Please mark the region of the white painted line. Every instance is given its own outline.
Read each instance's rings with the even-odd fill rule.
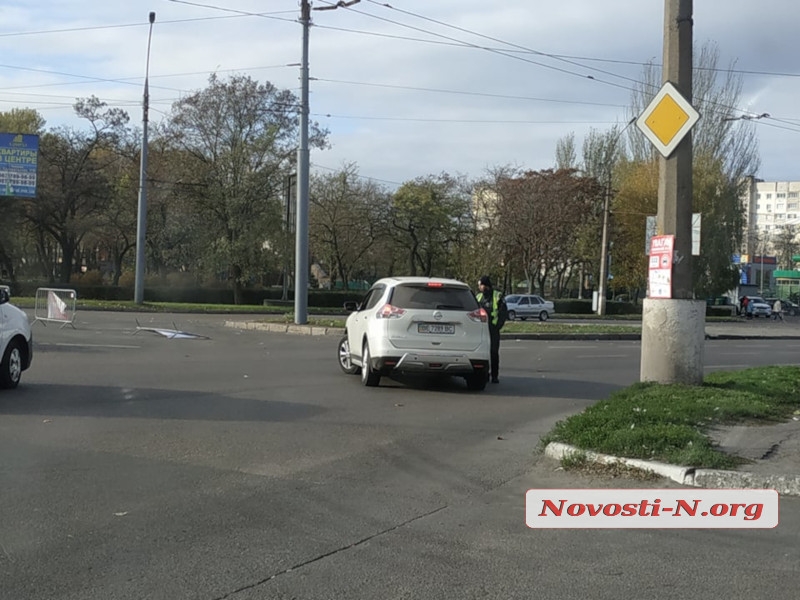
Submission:
[[[548,345],[548,349],[567,349],[571,350],[580,349],[596,349],[600,346],[596,345],[587,346],[567,345],[563,346],[553,345]]]
[[[591,359],[614,358],[629,358],[631,355],[619,355],[602,354],[598,355],[578,355],[574,358],[581,359]]]

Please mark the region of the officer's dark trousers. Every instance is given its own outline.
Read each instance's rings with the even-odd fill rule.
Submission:
[[[490,354],[490,360],[491,378],[494,379],[498,378],[499,368],[499,357],[500,335],[500,330],[496,327],[489,325],[491,347]]]

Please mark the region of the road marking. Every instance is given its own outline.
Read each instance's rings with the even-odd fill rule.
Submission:
[[[581,359],[585,359],[606,358],[627,358],[631,355],[623,354],[625,355],[618,355],[602,354],[600,355],[578,355],[574,358]]]
[[[566,349],[570,350],[581,349],[597,349],[598,345],[585,346],[569,345],[560,346],[556,345],[550,345],[549,348],[552,349],[562,349],[566,350]]]
[[[55,346],[74,347],[97,348],[124,349],[140,349],[142,346],[134,345],[125,345],[103,344],[91,344],[69,343],[58,343],[36,342],[37,345],[46,346]]]

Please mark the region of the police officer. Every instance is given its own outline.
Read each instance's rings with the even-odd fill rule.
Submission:
[[[491,346],[490,360],[491,378],[491,383],[499,383],[499,357],[500,331],[507,319],[507,307],[502,294],[494,289],[489,276],[485,275],[479,279],[478,286],[479,292],[476,296],[480,306],[487,312]]]

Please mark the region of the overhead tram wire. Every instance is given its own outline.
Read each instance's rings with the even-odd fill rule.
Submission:
[[[597,125],[604,124],[612,125],[619,122],[615,121],[566,121],[544,120],[487,120],[465,119],[445,119],[401,117],[360,116],[354,115],[339,115],[327,113],[313,113],[312,116],[340,119],[380,121],[413,122],[444,123],[481,124],[583,124]]]
[[[401,9],[389,4],[375,0],[365,0],[369,3],[450,28],[486,39],[510,46],[518,50],[563,61],[584,68],[593,68],[576,61],[591,61],[633,65],[646,66],[651,63],[586,57],[549,53],[532,49],[510,42],[457,26],[406,10]],[[766,75],[786,77],[800,77],[799,73],[776,73],[761,71],[727,69],[698,67],[692,67],[696,70],[703,70],[717,72],[730,72],[746,74]],[[597,69],[601,73],[639,83],[636,79],[630,78],[608,71]],[[654,66],[663,66],[656,63],[652,63]]]
[[[353,8],[347,8],[349,10],[365,16],[438,37],[460,43],[469,48],[478,49],[539,66],[585,79],[587,79],[635,93],[639,91],[634,88],[597,78],[592,75],[588,75],[516,56],[508,52],[459,40],[455,38],[382,17]],[[390,5],[377,2],[372,0],[367,1],[382,7],[408,13],[409,15],[438,23],[442,25],[464,31],[470,34],[520,48],[524,48],[515,44],[487,36],[412,13],[395,8]],[[752,112],[734,107],[724,105],[714,102],[708,102],[712,106],[719,106],[727,111],[731,111],[747,113]],[[612,76],[624,78],[640,85],[644,85],[657,90],[658,86],[638,80],[628,78],[611,73]],[[566,61],[586,69],[609,73],[605,71],[570,61]],[[526,48],[526,50],[548,57],[554,57],[557,55],[551,55]],[[323,0],[327,5],[332,3]]]
[[[382,17],[356,9],[351,7],[346,9],[356,13],[385,22],[452,41],[461,42],[467,47],[475,49],[487,51],[504,57],[510,58],[584,79],[589,79],[593,81],[628,91],[635,91],[634,89],[623,85],[596,78],[593,76],[580,73],[559,67],[517,56],[506,51],[493,49],[489,47],[462,41],[445,35],[433,32],[417,27]]]
[[[511,42],[483,34],[422,15],[409,11],[397,8],[387,3],[382,3],[375,0],[365,0],[369,3],[386,8],[410,16],[423,20],[464,33],[506,45],[516,49],[526,51],[538,56],[541,56],[561,61],[571,65],[586,69],[635,83],[639,83],[636,79],[614,73],[613,72],[585,65],[573,60],[562,58],[552,54],[536,50]]]
[[[358,174],[355,176],[360,179],[361,179],[394,185],[399,186],[403,185],[402,183],[388,180],[381,179],[364,175]],[[341,170],[311,162],[311,166],[317,168],[333,172],[338,172]]]
[[[606,71],[593,68],[567,59],[572,58],[579,58],[583,60],[605,60],[609,62],[626,62],[606,59],[573,57],[566,55],[551,54],[523,47],[513,43],[465,29],[408,11],[402,10],[374,0],[367,0],[371,3],[464,32],[514,47],[521,51],[565,61],[587,69],[595,70],[638,83],[642,82]],[[164,23],[173,23],[254,16],[274,19],[294,23],[296,19],[285,19],[276,17],[272,15],[289,13],[294,11],[278,11],[266,13],[255,13],[226,8],[214,5],[191,2],[187,0],[168,0],[175,3],[236,13],[225,17],[209,17],[167,21]],[[434,43],[450,43],[462,47],[481,49],[512,58],[519,58],[508,52],[465,42],[439,34],[371,14],[348,7],[348,10],[352,10],[360,14],[448,40],[448,42],[438,42],[434,40],[424,40],[416,38],[402,38],[411,41]],[[526,62],[568,73],[582,78],[586,78],[630,91],[636,91],[635,89],[608,82],[589,76],[529,60],[521,59]],[[76,31],[134,26],[140,26],[141,24],[114,25],[35,32],[26,32],[0,35],[31,35],[41,33],[53,33],[67,31]],[[320,28],[325,28],[357,33],[370,33],[321,25],[316,26]],[[105,79],[86,77],[88,80],[127,83],[121,79]],[[725,109],[746,113],[750,111],[722,105],[717,105]],[[57,85],[64,85],[62,82],[51,84],[40,84],[34,87],[43,87]],[[9,89],[29,89],[35,86],[23,86]],[[383,37],[397,37],[386,34],[371,33]],[[160,87],[174,91],[184,91],[173,88]],[[0,65],[9,68],[19,68],[6,65]],[[329,5],[336,6],[330,2],[324,2]],[[77,77],[85,77],[77,75],[66,75]],[[790,73],[781,75],[792,76]],[[131,81],[131,85],[137,85]]]
[[[17,37],[103,30],[121,28],[141,27],[143,23],[139,22],[57,29],[25,31],[0,33],[0,38],[11,37]],[[598,62],[636,66],[646,66],[650,64],[660,68],[660,63],[597,57],[591,57],[552,53],[546,53],[520,47],[520,49],[510,49],[505,51],[544,55],[557,59],[580,61]],[[287,22],[296,22],[296,19],[286,19],[274,17],[283,14],[295,14],[296,10],[285,10],[260,13],[250,13],[237,10],[237,14],[208,17],[199,17],[167,20],[160,23],[162,25],[242,18],[254,16],[272,18]],[[472,47],[467,43],[463,42],[434,40],[344,28],[320,24],[314,24],[317,29],[325,29],[424,43],[447,45],[458,47]],[[774,77],[800,78],[800,73],[777,72],[760,70],[732,69],[699,67],[693,67],[697,70],[720,72],[727,72],[750,75],[761,75]],[[200,7],[231,11],[233,10],[221,7],[196,3],[181,2]],[[499,42],[510,45],[506,42]],[[497,48],[491,50],[501,50]]]
[[[599,79],[593,76],[583,74],[515,56],[510,50],[503,51],[470,43],[412,26],[374,15],[350,7],[347,9],[379,20],[445,39],[446,42],[399,36],[319,25],[315,27],[392,38],[396,38],[425,43],[451,44],[466,48],[480,49],[525,62],[566,73],[575,76],[588,79],[630,91],[637,91],[632,88]],[[541,52],[488,36],[407,11],[402,10],[373,0],[367,0],[371,3],[435,23],[517,48],[521,52],[530,53],[564,61],[590,70],[594,70],[641,84],[644,82],[633,79],[578,63],[569,59],[601,61],[616,63],[639,64],[645,65],[649,63],[635,63],[631,61],[624,61],[586,57],[571,57],[567,55],[552,54]],[[294,11],[280,11],[265,13],[255,13],[226,8],[214,5],[191,2],[187,0],[168,0],[175,3],[236,13],[237,14],[217,17],[207,17],[167,21],[163,23],[174,23],[244,17],[255,17],[270,18],[282,21],[296,23],[296,19],[286,19],[273,16]],[[0,37],[7,36],[29,35],[114,28],[134,26],[142,26],[138,23],[57,30],[45,30],[37,32],[22,32],[7,34],[0,34]],[[66,76],[86,79],[87,81],[112,82],[136,84],[122,79],[108,79],[77,75],[49,72]],[[79,82],[61,82],[31,86],[22,86],[7,89],[29,89],[33,87],[43,87],[74,84]],[[784,73],[773,73],[757,71],[740,71],[746,73],[796,77],[800,75]],[[746,110],[714,103],[725,110],[753,114]],[[782,127],[762,121],[762,124],[790,131],[796,131],[788,127]],[[183,92],[184,90],[159,86],[160,89]],[[23,69],[25,68],[6,65],[0,65],[0,67]],[[734,69],[729,72],[739,72]]]

